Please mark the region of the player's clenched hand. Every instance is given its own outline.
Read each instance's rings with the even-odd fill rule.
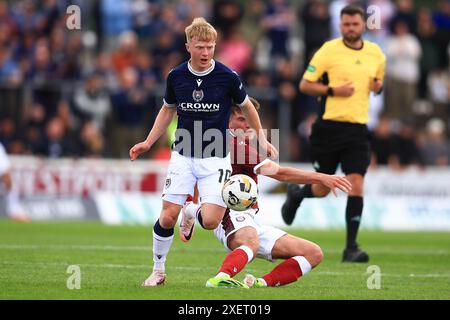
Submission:
[[[333,94],[334,96],[349,97],[353,95],[354,91],[354,87],[352,82],[349,82],[341,86],[333,87]]]
[[[133,161],[141,154],[149,150],[150,148],[150,146],[145,142],[141,142],[136,144],[130,149],[129,154],[131,161]]]
[[[327,187],[332,191],[335,196],[337,196],[336,188],[337,188],[347,193],[352,190],[352,186],[351,184],[345,177],[332,175],[328,175],[324,174],[321,181],[323,185]]]

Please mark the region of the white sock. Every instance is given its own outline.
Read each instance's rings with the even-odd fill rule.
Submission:
[[[214,277],[217,278],[224,276],[230,276],[230,275],[224,272],[220,272]]]
[[[261,281],[264,285],[265,286],[267,287],[267,285],[266,281],[262,278],[258,278],[260,282]]]
[[[163,237],[158,235],[153,232],[153,259],[154,263],[153,270],[154,272],[156,270],[165,272],[165,265],[166,257],[170,249],[174,237],[173,235],[169,237]]]
[[[17,190],[13,188],[6,194],[7,211],[11,218],[12,217],[19,215],[23,215],[25,212],[21,204],[20,203]]]

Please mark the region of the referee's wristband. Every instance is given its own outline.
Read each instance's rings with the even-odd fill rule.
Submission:
[[[332,87],[328,87],[327,92],[327,96],[333,96],[334,94],[333,88]]]

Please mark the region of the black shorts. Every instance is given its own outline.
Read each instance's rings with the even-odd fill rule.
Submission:
[[[366,125],[324,120],[319,120],[312,126],[311,139],[311,158],[314,168],[319,172],[329,174],[333,174],[337,171],[338,164],[341,164],[341,169],[345,174],[358,173],[364,176],[370,163],[370,155],[369,132]]]

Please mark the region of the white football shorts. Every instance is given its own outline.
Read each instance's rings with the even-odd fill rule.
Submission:
[[[259,224],[254,218],[257,210],[252,208],[245,211],[237,211],[229,210],[229,213],[226,213],[222,221],[214,231],[215,235],[224,246],[227,251],[232,251],[228,248],[227,243],[228,237],[240,229],[249,226],[255,228],[259,237],[260,245],[257,253],[257,257],[271,261],[273,261],[271,253],[276,241],[287,233],[284,231],[271,226],[263,225]]]
[[[225,207],[222,197],[222,188],[225,181],[231,176],[232,168],[229,154],[224,158],[215,157],[205,158],[192,158],[181,155],[176,151],[172,151],[163,192],[163,199],[176,204],[183,205],[188,195],[193,195],[196,182],[197,184],[201,203],[210,203]]]

